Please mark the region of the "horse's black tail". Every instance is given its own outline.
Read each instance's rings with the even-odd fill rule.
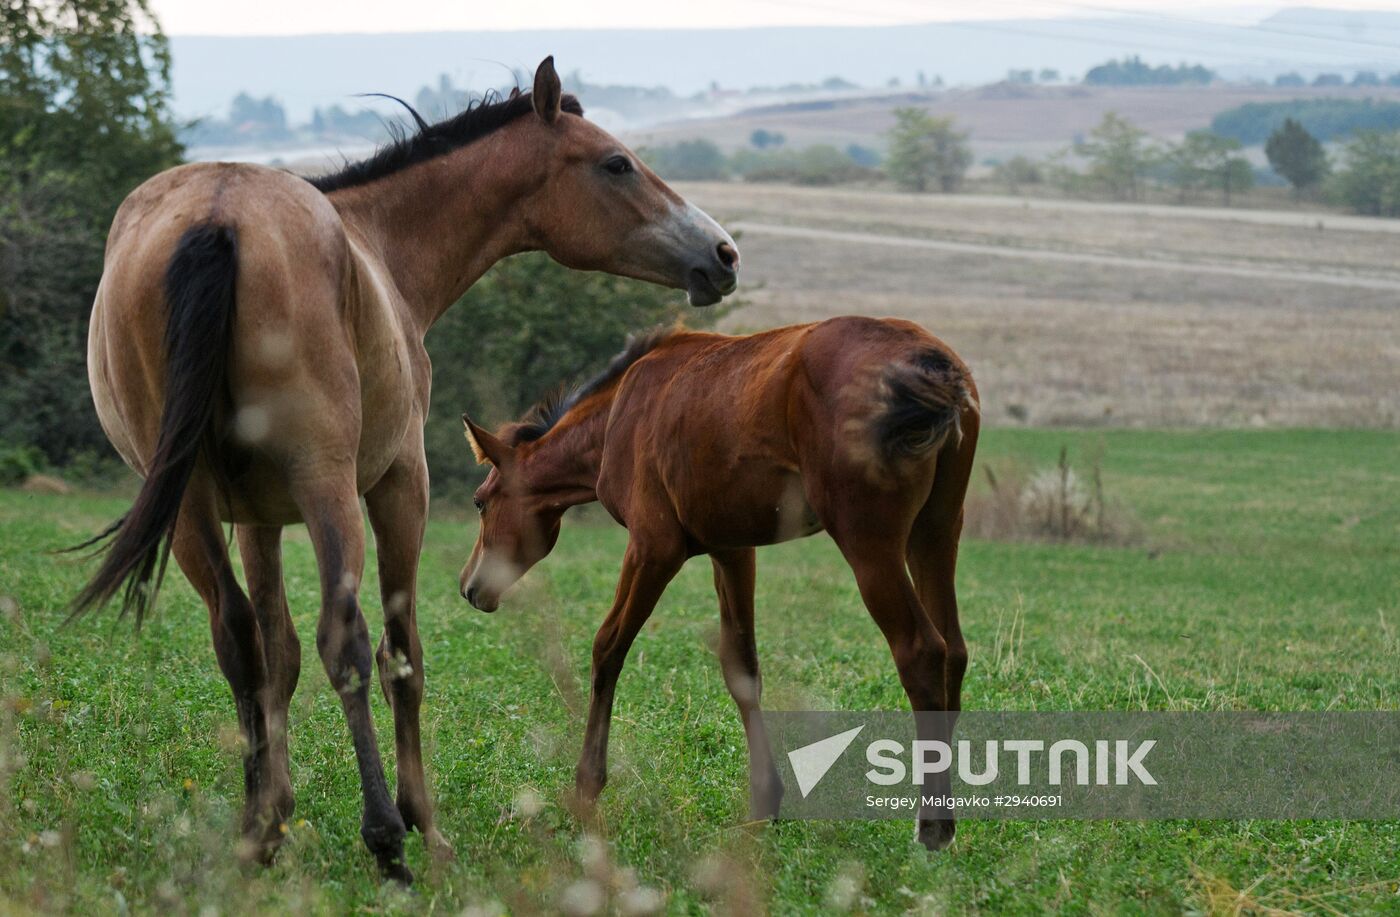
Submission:
[[[915,354],[912,360],[893,365],[885,374],[884,405],[875,422],[876,440],[885,459],[925,456],[937,450],[950,433],[958,431],[961,412],[971,397],[966,370],[941,349],[928,348]]]
[[[164,342],[166,362],[165,395],[155,452],[137,498],[127,514],[94,539],[74,549],[102,543],[102,565],[70,605],[72,617],[106,604],[119,590],[123,591],[121,615],[134,611],[138,628],[153,603],[163,578],[182,498],[200,456],[209,444],[226,390],[226,376],[235,310],[237,247],[235,232],[228,227],[207,223],[192,227],[180,238],[166,270],[165,285],[168,313]]]

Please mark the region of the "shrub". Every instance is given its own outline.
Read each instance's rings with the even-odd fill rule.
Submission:
[[[1062,447],[1057,464],[1027,473],[1013,465],[998,471],[990,464],[983,466],[987,484],[986,491],[969,494],[966,503],[965,532],[972,537],[1004,541],[1037,541],[1123,545],[1140,541],[1140,528],[1129,513],[1110,501],[1105,495],[1100,457],[1092,457],[1086,474],[1080,474],[1070,465],[1067,447]]]

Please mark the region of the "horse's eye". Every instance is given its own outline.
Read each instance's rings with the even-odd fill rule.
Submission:
[[[483,500],[479,498],[474,498],[473,502],[475,507],[479,513],[484,511],[485,504]]]
[[[603,164],[603,168],[612,175],[619,176],[631,173],[634,169],[630,159],[623,155],[617,154],[606,160]]]

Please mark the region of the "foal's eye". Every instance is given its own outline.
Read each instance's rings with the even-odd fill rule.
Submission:
[[[603,168],[609,173],[616,176],[624,175],[633,172],[634,168],[629,158],[620,154],[616,154],[603,162]]]

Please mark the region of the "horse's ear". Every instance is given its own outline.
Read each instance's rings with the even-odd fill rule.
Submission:
[[[499,467],[510,462],[514,452],[513,448],[488,431],[478,426],[464,413],[461,417],[465,427],[465,434],[478,464],[490,464]]]
[[[537,114],[548,123],[553,124],[560,114],[562,101],[562,87],[551,55],[541,62],[535,73],[532,95],[533,106]]]

